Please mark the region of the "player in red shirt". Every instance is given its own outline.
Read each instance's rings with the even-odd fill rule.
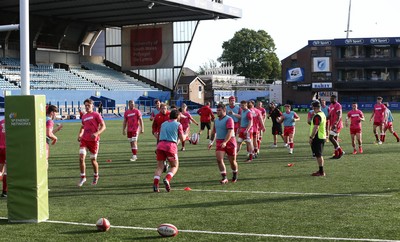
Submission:
[[[378,144],[382,144],[382,140],[384,133],[383,129],[384,131],[385,120],[387,119],[386,114],[386,106],[382,103],[383,99],[382,97],[377,97],[377,101],[375,105],[371,116],[370,121],[374,120],[373,123],[373,132],[375,136],[377,145]],[[379,126],[380,135],[378,134],[377,129]]]
[[[56,115],[58,109],[57,107],[53,105],[49,105],[47,108],[46,113],[46,143],[47,157],[47,161],[49,157],[49,148],[50,142],[53,146],[58,140],[58,139],[55,135],[58,131],[62,129],[62,124],[58,124],[57,126],[58,127],[54,129],[54,123],[53,121]]]
[[[161,103],[160,106],[159,113],[154,117],[152,127],[152,133],[155,138],[156,138],[157,142],[157,145],[159,142],[159,138],[161,126],[164,122],[169,120],[170,112],[170,110],[169,112],[167,106],[165,103]],[[169,166],[167,162],[165,160],[164,165],[164,172],[167,172]]]
[[[341,105],[338,101],[337,103],[337,99],[336,95],[331,95],[330,99],[331,103],[329,107],[329,113],[328,118],[330,126],[329,140],[333,145],[335,150],[334,153],[333,159],[340,159],[343,155],[344,154],[343,150],[340,146],[338,137],[343,126],[342,119],[342,107]]]
[[[358,109],[358,104],[354,102],[353,104],[352,102],[352,110],[348,112],[346,117],[345,124],[347,128],[348,126],[348,120],[350,120],[350,133],[352,142],[353,150],[353,154],[357,154],[356,143],[355,138],[357,138],[358,145],[359,149],[358,151],[360,154],[363,153],[362,144],[362,126],[361,121],[364,121],[365,119],[364,115],[362,111]]]
[[[190,134],[190,123],[192,122],[198,126],[198,123],[193,118],[187,110],[187,105],[184,103],[183,102],[179,111],[181,113],[179,121],[182,125],[184,134],[185,134],[186,138],[182,143],[182,146],[181,151],[185,151],[185,142],[188,141],[190,142],[190,138],[189,140]]]
[[[7,197],[8,188],[7,185],[7,175],[6,156],[6,144],[5,135],[6,137],[5,128],[5,119],[4,119],[0,121],[0,167],[0,175],[2,175],[2,182],[3,180],[2,188],[2,192],[1,197]]]
[[[139,135],[139,132],[144,134],[144,126],[141,112],[136,107],[135,109],[135,104],[133,100],[129,100],[128,105],[128,109],[124,114],[123,128],[122,133],[123,135],[127,135],[128,139],[130,142],[132,154],[132,159],[131,157],[130,161],[136,161],[137,159],[138,146],[137,143]]]
[[[152,127],[152,133],[157,140],[157,144],[159,139],[159,134],[162,123],[169,120],[169,116],[170,112],[169,112],[166,104],[165,103],[161,103],[160,106],[160,112],[154,117]]]
[[[206,101],[204,106],[200,108],[197,112],[200,116],[200,129],[199,134],[200,136],[202,132],[207,126],[207,139],[209,139],[210,132],[211,126],[211,122],[214,121],[214,115],[210,107],[210,102]]]
[[[86,169],[85,160],[87,151],[88,149],[90,153],[90,157],[93,168],[94,173],[94,177],[92,185],[97,185],[99,177],[99,169],[97,159],[98,152],[99,146],[100,135],[106,130],[106,126],[104,121],[99,113],[93,111],[93,100],[87,98],[84,102],[86,113],[82,117],[82,125],[79,132],[78,139],[80,143],[80,152],[79,150],[80,158],[80,173],[81,179],[77,186],[81,187],[86,181]]]

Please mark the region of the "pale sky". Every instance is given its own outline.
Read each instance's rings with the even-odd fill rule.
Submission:
[[[275,41],[277,57],[281,60],[307,45],[309,40],[315,40],[341,38],[345,38],[348,20],[349,0],[224,0],[224,4],[242,9],[242,18],[237,20],[215,20],[201,21],[193,41],[185,66],[197,71],[199,67],[211,60],[216,60],[222,53],[222,43],[232,38],[236,32],[244,28],[255,30],[265,30]],[[400,37],[400,0],[351,0],[350,31],[349,38],[365,37]]]

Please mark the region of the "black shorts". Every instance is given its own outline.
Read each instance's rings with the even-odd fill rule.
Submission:
[[[281,135],[282,133],[282,125],[278,124],[280,125],[273,125],[272,128],[272,135]]]
[[[211,128],[211,123],[209,122],[201,122],[201,124],[200,129],[203,130],[204,130],[204,129],[206,126],[209,131]]]
[[[313,156],[318,157],[316,158],[322,157],[324,145],[325,144],[325,140],[322,139],[314,138],[311,145],[311,151],[312,149]]]

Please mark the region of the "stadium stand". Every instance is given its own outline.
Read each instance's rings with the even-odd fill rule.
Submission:
[[[87,62],[82,63],[83,69],[73,68],[72,67],[71,72],[97,84],[109,90],[122,90],[143,91],[158,90],[153,87],[129,76],[123,73],[114,70],[102,64],[98,64]]]
[[[157,89],[150,86],[124,74],[100,64],[94,64],[89,62],[87,63],[82,63],[83,70],[80,66],[70,67],[70,70],[54,68],[52,64],[46,64],[30,65],[30,88],[33,90],[112,90],[153,91]],[[19,58],[0,58],[0,89],[4,89],[11,90],[20,88],[21,77],[20,64]]]

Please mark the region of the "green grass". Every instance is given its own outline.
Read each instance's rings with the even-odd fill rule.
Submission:
[[[107,217],[114,226],[155,228],[162,223],[172,223],[182,230],[189,230],[296,236],[400,240],[399,222],[400,216],[399,176],[400,162],[398,155],[400,145],[391,134],[387,134],[386,143],[380,146],[373,144],[372,126],[371,122],[364,122],[364,154],[352,155],[348,128],[341,132],[342,146],[347,153],[341,160],[325,160],[326,177],[311,177],[310,174],[318,169],[315,159],[311,157],[311,152],[308,143],[308,126],[306,122],[306,113],[301,113],[301,121],[297,123],[294,154],[290,155],[280,141],[279,148],[269,148],[272,140],[270,133],[271,121],[267,120],[267,131],[264,137],[260,157],[250,164],[242,162],[247,158],[243,150],[238,157],[239,165],[239,183],[220,186],[219,181],[220,177],[213,151],[207,151],[207,143],[203,135],[199,145],[187,145],[186,152],[180,152],[180,169],[171,184],[173,190],[168,194],[161,186],[161,194],[152,193],[152,183],[155,166],[155,141],[151,134],[151,123],[145,119],[145,134],[139,138],[139,159],[135,162],[128,161],[131,155],[128,140],[121,134],[122,120],[106,121],[107,129],[102,136],[98,159],[100,167],[100,180],[96,187],[91,186],[89,180],[82,188],[78,188],[79,172],[78,150],[80,145],[76,140],[80,123],[64,123],[64,129],[58,134],[59,142],[51,148],[51,156],[49,162],[49,186],[50,220],[93,224],[101,217]],[[155,230],[124,228],[112,228],[106,233],[98,233],[94,226],[57,224],[53,223],[25,224],[12,224],[0,219],[1,241],[123,241],[141,240],[146,241],[164,241]],[[311,238],[285,238],[244,235],[195,233],[182,231],[177,237],[168,240],[175,241],[307,241]],[[7,200],[0,200],[0,217],[7,217]],[[324,155],[327,159],[333,152],[332,143],[326,143]],[[400,129],[400,114],[395,113],[394,127]],[[87,174],[91,179],[92,169],[87,159]],[[184,191],[184,187],[191,187],[193,191]],[[287,163],[294,163],[294,167],[288,167]],[[197,126],[193,126],[191,130],[197,130]],[[113,162],[107,163],[108,158]]]

